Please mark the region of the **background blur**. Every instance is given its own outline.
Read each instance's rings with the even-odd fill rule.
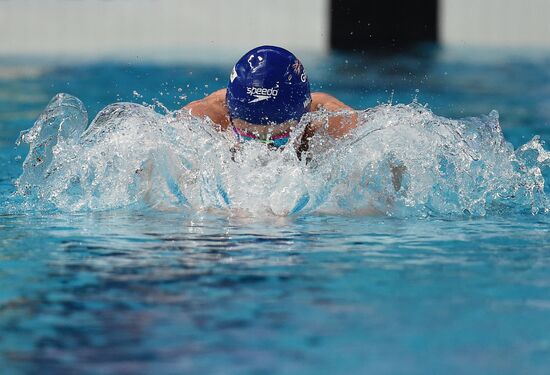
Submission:
[[[419,41],[436,41],[444,45],[526,47],[550,47],[550,0],[448,0],[400,1],[392,0],[381,2],[353,0],[228,0],[0,0],[0,55],[38,55],[83,57],[136,56],[158,59],[184,57],[189,58],[213,49],[231,52],[236,56],[243,50],[262,44],[283,45],[292,50],[326,52],[333,48],[362,49],[376,47],[385,49]]]

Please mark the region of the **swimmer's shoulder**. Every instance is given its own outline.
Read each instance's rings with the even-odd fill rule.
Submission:
[[[337,112],[333,115],[329,115],[328,120],[328,127],[324,121],[315,121],[309,124],[306,130],[307,136],[310,137],[322,129],[326,130],[331,137],[336,138],[343,137],[358,125],[358,118],[353,108],[347,105],[330,94],[319,92],[315,92],[311,94],[312,100],[310,107],[310,112],[314,112],[320,110],[325,110],[329,112]]]
[[[196,117],[207,117],[220,127],[222,131],[226,130],[230,123],[228,111],[225,101],[226,89],[221,89],[200,100],[194,101],[183,107]]]
[[[347,105],[333,96],[329,94],[321,92],[315,92],[311,94],[312,102],[310,107],[310,111],[316,111],[324,108],[329,111],[353,110],[353,108]]]

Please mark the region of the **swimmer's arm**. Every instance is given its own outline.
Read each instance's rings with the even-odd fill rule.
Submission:
[[[230,123],[228,112],[225,102],[226,89],[221,89],[202,99],[194,101],[183,107],[184,109],[188,110],[190,114],[196,117],[207,117],[218,126],[220,131],[225,131]]]
[[[407,169],[405,165],[393,165],[393,163],[390,167],[391,172],[392,176],[392,183],[396,192],[397,192],[402,189],[403,183],[403,176],[406,171],[407,173]]]
[[[344,136],[357,126],[358,122],[358,118],[357,115],[351,107],[345,104],[334,97],[325,93],[317,92],[312,94],[311,112],[323,109],[332,112],[350,111],[348,113],[332,116],[329,117],[327,131],[329,135],[335,138],[339,138]],[[312,123],[310,129],[311,133],[314,133],[324,127],[325,127],[325,123]]]

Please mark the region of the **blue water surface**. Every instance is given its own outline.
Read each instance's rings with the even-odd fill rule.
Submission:
[[[52,97],[62,91],[82,99],[91,120],[107,104],[126,101],[153,104],[158,101],[171,110],[225,85],[231,63],[164,63],[116,61],[61,63],[0,60],[0,366],[3,374],[65,373],[114,374],[186,373],[315,374],[353,373],[400,374],[448,373],[453,374],[546,374],[550,365],[550,215],[541,209],[534,212],[513,198],[500,209],[460,212],[419,210],[400,215],[313,211],[291,215],[235,215],[230,211],[160,210],[147,204],[73,211],[44,206],[28,197],[16,194],[15,181],[21,174],[28,148],[14,146],[20,131],[30,128]],[[486,54],[428,49],[395,56],[336,55],[303,57],[314,89],[329,92],[356,108],[369,108],[385,103],[426,103],[433,113],[446,118],[479,117],[497,109],[505,139],[517,150],[538,134],[543,142],[550,140],[550,56]],[[548,164],[533,162],[548,182]]]

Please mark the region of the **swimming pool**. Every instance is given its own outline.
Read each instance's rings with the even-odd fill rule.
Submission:
[[[136,171],[117,173],[94,162],[122,158],[140,163],[153,155],[157,181],[170,181],[169,157],[145,141],[162,139],[160,133],[143,131],[120,138],[137,123],[127,121],[115,128],[119,145],[100,143],[97,132],[86,145],[65,143],[55,154],[64,167],[46,177],[34,170],[28,196],[13,195],[28,148],[13,148],[20,131],[30,127],[55,93],[66,92],[80,99],[92,118],[109,103],[129,101],[150,104],[158,102],[172,110],[225,84],[229,64],[118,62],[36,64],[2,61],[0,77],[0,198],[2,202],[0,225],[0,366],[9,373],[210,373],[403,373],[544,374],[550,364],[549,215],[545,212],[548,187],[537,185],[548,173],[546,154],[529,141],[538,134],[543,142],[550,140],[550,56],[524,54],[520,56],[427,49],[395,57],[340,55],[303,59],[315,90],[328,91],[358,109],[392,102],[394,106],[383,106],[366,125],[371,131],[394,121],[396,133],[381,131],[393,142],[363,134],[370,143],[357,142],[352,156],[325,155],[326,163],[304,169],[279,154],[272,157],[288,168],[271,175],[289,191],[267,210],[258,197],[243,196],[224,170],[205,170],[197,193],[168,186],[169,195],[143,196],[116,187]],[[421,137],[445,152],[437,154],[438,175],[418,170],[408,185],[409,196],[383,195],[388,181],[368,175],[375,191],[360,191],[360,172],[369,168],[372,173],[388,170],[386,164],[356,157],[361,147],[389,146],[381,160],[412,166],[415,159],[431,167],[430,148]],[[518,155],[524,168],[516,170],[507,161],[512,152],[494,127],[496,114],[482,118],[497,109],[504,136],[517,152],[525,144],[533,145]],[[482,167],[470,162],[464,178],[459,160],[470,153],[499,172],[487,177]],[[163,151],[175,149],[178,134],[188,146],[202,143],[191,133],[169,133]],[[467,143],[451,142],[459,152],[447,149],[446,137],[429,138],[450,129],[460,129]],[[136,115],[150,120],[151,128],[170,132],[171,124],[147,110]],[[83,177],[81,157],[92,158],[83,164],[96,169],[90,182],[77,182],[84,190],[74,190],[75,176]],[[361,211],[362,199],[382,192],[378,213]],[[204,143],[202,159],[219,156],[216,140]],[[245,159],[241,173],[252,183],[269,177],[253,175]],[[478,116],[463,128],[449,119]],[[263,151],[255,148],[243,151],[265,163]],[[412,137],[419,153],[408,147],[401,135]],[[198,196],[206,210],[193,210]],[[232,203],[247,214],[234,214]],[[145,143],[131,143],[143,134]],[[388,210],[387,197],[397,202]],[[321,188],[338,180],[328,192]]]

